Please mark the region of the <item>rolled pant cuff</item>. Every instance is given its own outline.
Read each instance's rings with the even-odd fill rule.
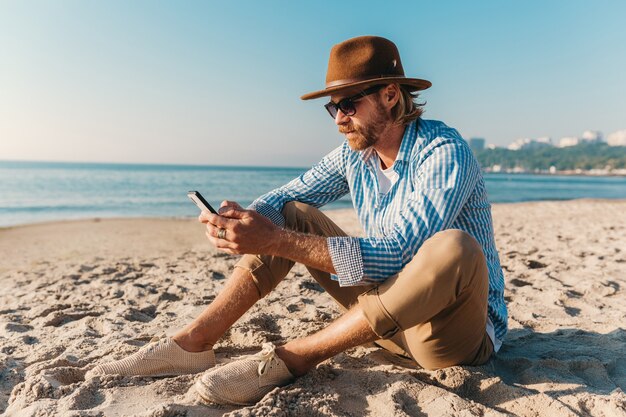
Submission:
[[[259,257],[251,255],[244,255],[233,267],[238,267],[248,271],[252,277],[252,279],[257,288],[260,298],[264,297],[270,293],[274,287],[274,277],[271,271],[266,264],[265,265]]]
[[[388,339],[395,335],[400,330],[400,327],[389,312],[384,306],[379,296],[378,287],[375,287],[364,293],[358,297],[358,302],[372,330],[382,339]]]

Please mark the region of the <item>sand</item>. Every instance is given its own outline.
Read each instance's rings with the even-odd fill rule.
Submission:
[[[549,202],[493,205],[497,244],[506,277],[510,332],[499,354],[485,366],[424,371],[373,346],[357,347],[319,365],[314,371],[289,386],[272,391],[254,407],[209,406],[199,402],[192,386],[197,375],[168,378],[108,377],[84,380],[86,370],[101,362],[124,357],[145,344],[153,335],[172,334],[199,313],[217,295],[237,258],[214,251],[205,239],[202,226],[193,220],[169,219],[116,219],[61,222],[0,229],[0,411],[9,416],[255,416],[259,415],[282,416],[626,416],[626,201],[579,200],[567,202]],[[248,312],[216,346],[218,362],[225,363],[232,357],[257,351],[264,341],[279,343],[317,331],[339,315],[339,309],[300,265],[296,267],[277,289]],[[327,212],[345,231],[361,234],[353,210]]]

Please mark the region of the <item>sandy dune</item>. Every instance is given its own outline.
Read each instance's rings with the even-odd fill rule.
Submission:
[[[209,406],[199,403],[192,387],[195,375],[170,378],[138,378],[106,377],[84,381],[84,372],[97,363],[126,356],[158,334],[171,333],[198,314],[222,287],[236,258],[215,252],[206,242],[201,225],[192,220],[166,219],[131,219],[64,222],[0,229],[0,411],[9,416],[130,416],[259,416],[500,416],[626,416],[626,201],[571,201],[495,205],[493,209],[497,243],[506,277],[511,329],[499,355],[484,367],[454,367],[438,371],[425,371],[372,346],[359,347],[339,355],[288,387],[274,390],[255,406],[242,408]],[[231,357],[256,351],[264,341],[281,342],[317,331],[338,315],[338,309],[301,266],[297,266],[281,285],[240,320],[216,346],[218,362],[227,362]],[[359,235],[360,229],[351,209],[328,212],[348,232]]]

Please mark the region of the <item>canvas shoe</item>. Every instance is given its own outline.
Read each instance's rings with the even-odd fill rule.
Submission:
[[[263,346],[262,351],[256,354],[240,357],[235,361],[204,373],[195,384],[196,390],[202,399],[209,402],[221,404],[248,405],[254,404],[275,388],[289,384],[294,378],[282,359],[276,355],[274,345],[266,342]]]
[[[183,349],[170,337],[164,336],[155,337],[137,352],[123,359],[99,365],[88,371],[85,376],[86,379],[104,375],[145,376],[171,376],[198,373],[215,366],[215,355],[213,350],[198,352],[188,352]]]

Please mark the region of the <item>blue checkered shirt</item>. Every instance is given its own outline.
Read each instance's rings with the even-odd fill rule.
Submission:
[[[407,126],[393,168],[398,177],[386,194],[380,194],[376,171],[379,157],[372,148],[361,151],[353,151],[346,142],[331,152],[308,171],[287,184],[260,197],[252,203],[251,207],[281,226],[285,224],[281,212],[286,202],[297,201],[319,208],[349,193],[367,237],[330,237],[326,240],[336,273],[333,277],[342,286],[363,285],[382,282],[399,272],[414,256],[423,243],[437,232],[447,229],[460,229],[472,235],[482,246],[487,261],[489,276],[488,317],[494,331],[498,348],[507,331],[507,311],[504,299],[504,279],[495,244],[490,205],[480,168],[469,147],[456,130],[438,121],[420,119]]]

